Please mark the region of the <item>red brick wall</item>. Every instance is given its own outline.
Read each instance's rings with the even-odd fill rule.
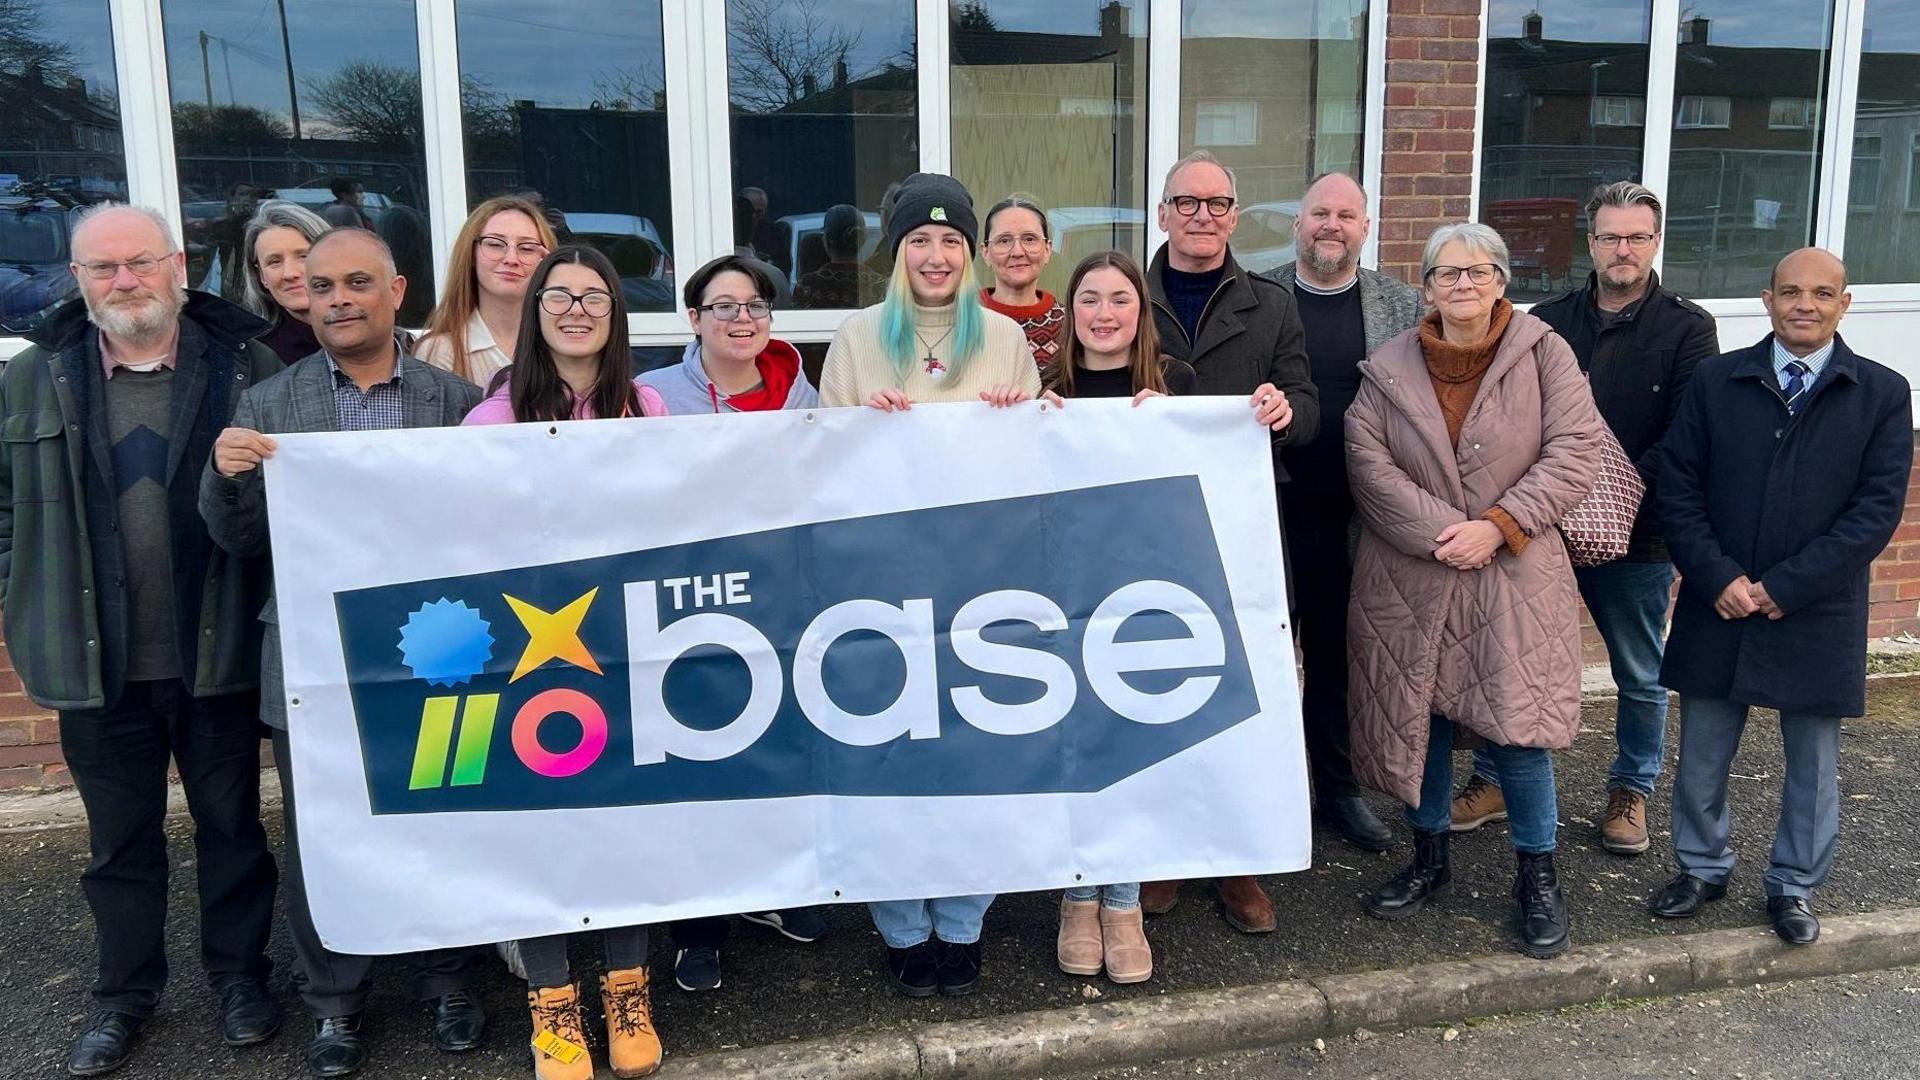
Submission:
[[[1870,591],[1869,638],[1882,638],[1902,634],[1920,634],[1920,468],[1910,475],[1902,522],[1887,550],[1874,564]],[[1920,452],[1920,436],[1916,436],[1916,449]]]
[[[1381,208],[1378,218],[1381,269],[1411,282],[1416,280],[1424,241],[1436,226],[1468,218],[1470,207],[1478,89],[1480,0],[1388,0],[1385,121]]]

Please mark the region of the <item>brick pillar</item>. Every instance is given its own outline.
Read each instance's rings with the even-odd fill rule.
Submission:
[[[60,752],[57,722],[54,716],[27,697],[15,673],[4,644],[0,642],[0,791],[57,787],[69,784],[70,778]]]
[[[1901,523],[1888,547],[1873,564],[1870,589],[1869,638],[1880,638],[1903,634],[1920,634],[1920,467],[1910,475]],[[1916,437],[1916,449],[1920,451],[1920,437]]]
[[[1471,197],[1480,32],[1480,0],[1388,0],[1385,126],[1379,221],[1380,270],[1415,283],[1424,242],[1435,226],[1468,218]]]

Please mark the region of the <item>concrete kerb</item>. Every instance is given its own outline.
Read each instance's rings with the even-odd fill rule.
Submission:
[[[975,1020],[928,1024],[907,1030],[723,1052],[671,1062],[661,1076],[689,1080],[751,1076],[819,1080],[874,1080],[904,1077],[1027,1077],[1141,1064],[1350,1034],[1357,1029],[1394,1030],[1450,1020],[1889,968],[1920,963],[1920,907],[1825,919],[1820,943],[1804,948],[1787,947],[1765,926],[1582,947],[1550,962],[1499,956],[1281,982]]]

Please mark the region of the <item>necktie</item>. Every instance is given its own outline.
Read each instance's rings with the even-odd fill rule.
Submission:
[[[1788,362],[1785,367],[1786,379],[1782,388],[1790,415],[1795,415],[1804,402],[1806,392],[1810,387],[1812,380],[1808,377],[1811,369],[1804,361],[1796,359]]]

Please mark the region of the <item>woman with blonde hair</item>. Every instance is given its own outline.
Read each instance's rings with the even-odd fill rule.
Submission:
[[[511,351],[519,338],[527,286],[534,270],[558,244],[539,204],[522,196],[504,195],[485,200],[471,214],[455,239],[443,297],[432,313],[415,354],[421,359],[489,390],[494,376],[513,362]]]
[[[245,227],[241,251],[244,261],[241,301],[246,308],[269,321],[270,329],[258,338],[288,366],[320,350],[310,323],[310,305],[305,280],[305,257],[314,242],[331,227],[319,215],[297,204],[279,199],[261,203]]]

